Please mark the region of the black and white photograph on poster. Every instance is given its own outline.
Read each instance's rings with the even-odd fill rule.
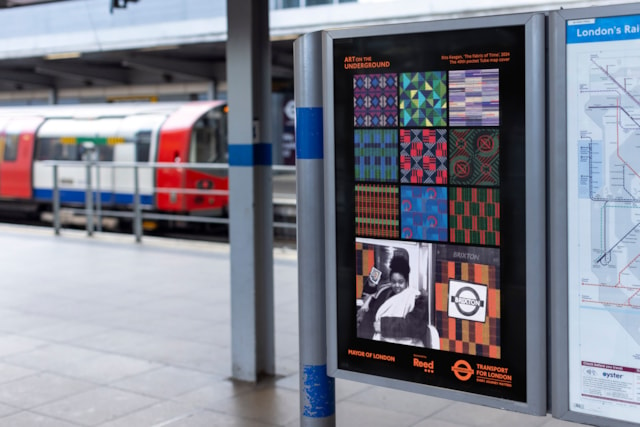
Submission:
[[[356,243],[356,299],[357,311],[356,320],[357,334],[359,338],[425,348],[439,349],[439,335],[433,323],[433,248],[431,244],[425,243],[357,238]]]
[[[448,292],[449,296],[448,313],[449,317],[483,323],[486,321],[487,305],[487,286],[458,280],[449,280],[449,288]]]

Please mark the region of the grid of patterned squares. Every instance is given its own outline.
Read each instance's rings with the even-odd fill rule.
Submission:
[[[499,69],[481,69],[477,70],[435,71],[398,73],[358,74],[353,76],[354,128],[354,162],[356,186],[356,232],[357,236],[491,246],[500,246],[500,162]]]

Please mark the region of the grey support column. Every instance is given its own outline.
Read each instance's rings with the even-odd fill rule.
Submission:
[[[48,104],[52,105],[57,104],[58,104],[58,92],[56,88],[52,88],[49,90],[48,99]]]
[[[216,81],[210,81],[208,85],[207,94],[206,93],[207,99],[208,100],[215,100],[217,96],[217,85]]]
[[[294,44],[295,72],[294,76],[296,111],[297,219],[298,255],[300,388],[301,426],[335,426],[335,394],[334,379],[327,376],[326,319],[324,234],[323,135],[322,78],[322,42],[321,33],[317,32],[300,37]]]
[[[229,183],[231,266],[231,313],[232,375],[235,379],[256,382],[261,374],[271,375],[275,373],[273,267],[273,209],[272,205],[271,144],[262,139],[268,137],[270,128],[269,103],[271,79],[271,66],[268,15],[268,3],[249,0],[227,0],[228,27],[227,58],[229,121]]]

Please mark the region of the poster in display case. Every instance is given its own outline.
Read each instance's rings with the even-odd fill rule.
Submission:
[[[546,412],[546,371],[545,258],[544,16],[535,14],[454,20],[325,32],[324,44],[325,184],[326,201],[329,368],[334,376],[538,414]]]

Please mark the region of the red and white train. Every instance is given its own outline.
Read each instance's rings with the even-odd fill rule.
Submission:
[[[53,191],[53,167],[47,161],[55,160],[77,162],[87,159],[103,162],[161,162],[197,164],[228,163],[226,104],[223,100],[173,103],[122,103],[91,105],[87,104],[0,108],[0,205],[15,210],[16,206],[36,212],[44,210],[51,206]],[[139,187],[141,203],[145,209],[164,213],[183,214],[221,214],[227,209],[228,195],[205,195],[196,191],[178,191],[182,189],[205,189],[228,190],[228,175],[191,165],[184,168],[139,168]],[[133,168],[101,167],[93,170],[92,183],[94,200],[98,196],[104,209],[130,207],[133,201],[134,189]],[[61,205],[84,205],[87,185],[86,168],[66,164],[58,167],[58,184]],[[101,185],[96,189],[97,180]]]

